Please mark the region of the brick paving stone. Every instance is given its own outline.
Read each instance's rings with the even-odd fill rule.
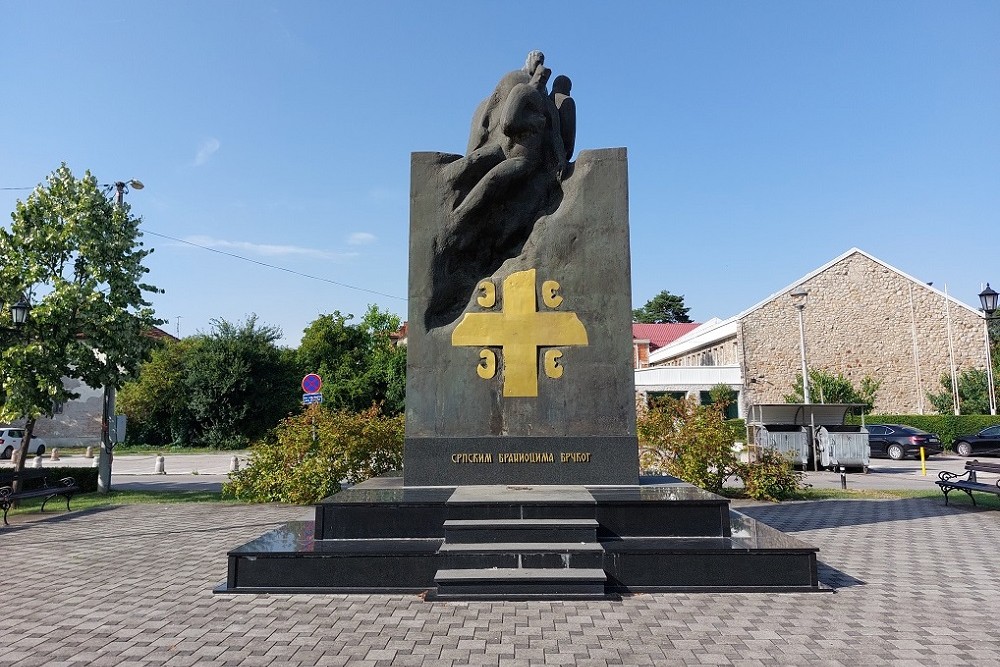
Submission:
[[[487,664],[516,666],[569,664],[784,665],[1000,665],[994,625],[1000,614],[1000,584],[993,575],[1000,534],[1000,513],[923,499],[838,500],[771,505],[742,503],[739,510],[820,548],[820,577],[835,593],[797,594],[659,594],[624,596],[621,601],[557,602],[428,602],[406,595],[212,595],[211,588],[226,577],[226,551],[286,521],[308,518],[310,509],[271,505],[140,505],[31,518],[13,517],[14,526],[0,532],[8,576],[19,582],[21,594],[6,606],[17,611],[0,618],[0,665],[393,665]]]

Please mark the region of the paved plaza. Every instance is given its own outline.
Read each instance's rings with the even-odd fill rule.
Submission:
[[[740,511],[820,547],[820,578],[833,592],[797,594],[649,594],[595,602],[425,602],[413,595],[213,595],[211,589],[226,577],[226,551],[286,521],[310,518],[310,508],[269,505],[188,504],[123,506],[82,511],[16,515],[0,535],[4,576],[0,622],[0,665],[542,665],[990,665],[999,665],[1000,580],[996,576],[1000,538],[1000,511],[974,509],[963,501],[947,508],[940,499],[899,500],[842,500],[772,504],[736,503]]]

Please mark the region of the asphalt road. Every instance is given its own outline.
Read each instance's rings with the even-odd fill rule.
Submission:
[[[234,455],[241,467],[246,465],[248,455],[246,451],[203,454],[181,454],[169,453],[164,455],[164,474],[155,474],[156,456],[152,454],[122,454],[115,457],[113,467],[112,488],[119,489],[194,490],[220,490],[230,470]],[[939,471],[962,472],[966,458],[944,454],[927,459],[925,475],[918,460],[893,461],[888,459],[872,459],[868,474],[852,471],[846,474],[847,489],[890,490],[936,490],[935,482]],[[808,471],[804,480],[815,488],[841,488],[842,481],[840,473],[824,471],[816,472]],[[81,456],[63,456],[60,461],[54,462],[47,457],[43,458],[43,467],[67,466],[76,467],[93,465],[93,460]],[[981,481],[993,481],[988,475],[980,475]],[[0,467],[10,467],[10,461],[1,461]]]

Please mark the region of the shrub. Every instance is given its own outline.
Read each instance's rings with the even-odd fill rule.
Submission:
[[[768,448],[760,448],[757,461],[741,466],[740,475],[744,482],[745,492],[751,499],[778,501],[791,498],[804,488],[804,473],[795,469],[792,461],[780,453]]]
[[[403,439],[403,419],[401,415],[385,416],[374,406],[362,412],[335,411],[313,404],[301,413],[287,418],[276,427],[271,438],[256,444],[251,450],[249,463],[244,469],[230,474],[230,481],[223,486],[223,496],[255,502],[283,502],[299,504],[313,503],[339,491],[343,482],[356,483],[400,468],[402,463]]]
[[[46,481],[49,486],[58,486],[58,481],[66,477],[72,477],[83,493],[96,492],[98,489],[98,469],[93,467],[54,467],[46,469],[47,474]]]
[[[1000,417],[988,415],[896,415],[872,414],[865,417],[865,423],[892,423],[903,424],[938,434],[943,444],[949,449],[956,436],[973,433],[992,425],[1000,424]],[[862,422],[859,416],[848,416],[848,423],[858,425]]]
[[[712,492],[719,493],[727,479],[738,472],[739,464],[732,447],[735,440],[733,429],[724,419],[722,412],[717,405],[699,405],[695,399],[667,399],[656,402],[636,420],[640,444],[640,461],[643,469],[664,472]]]

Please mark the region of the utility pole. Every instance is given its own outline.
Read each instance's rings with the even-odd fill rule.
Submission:
[[[110,430],[110,421],[115,416],[116,388],[106,379],[103,392],[101,432],[101,443],[98,461],[98,492],[107,493],[111,490],[111,478],[114,442],[112,442]],[[116,191],[115,200],[116,205],[120,210],[124,205],[124,194],[128,187],[138,190],[144,187],[140,181],[133,179],[127,182],[121,181],[113,183]],[[105,357],[105,364],[113,363]]]

